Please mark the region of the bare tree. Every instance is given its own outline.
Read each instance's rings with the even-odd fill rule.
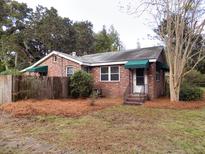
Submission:
[[[181,84],[183,77],[197,66],[197,64],[205,58],[204,50],[203,46],[193,52],[193,49],[197,46],[196,44],[200,37],[204,31],[205,21],[205,0],[145,0],[137,1],[135,0],[135,5],[130,6],[130,4],[126,5],[129,7],[127,9],[134,14],[140,15],[143,13],[147,12],[153,15],[154,22],[157,26],[163,23],[164,25],[160,27],[159,33],[160,39],[164,42],[165,46],[165,53],[169,67],[170,71],[169,70],[170,92],[170,97],[171,101],[179,101],[179,96]],[[194,60],[194,66],[188,67],[190,62]]]

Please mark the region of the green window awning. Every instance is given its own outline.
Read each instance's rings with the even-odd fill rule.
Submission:
[[[128,61],[125,65],[126,70],[127,69],[134,68],[148,68],[149,64],[149,60],[132,60]]]
[[[166,64],[162,64],[161,68],[164,70],[168,71],[169,70],[169,66]]]
[[[37,67],[33,67],[26,70],[26,71],[31,72],[47,72],[48,70],[48,66],[35,66]]]
[[[160,70],[161,69],[165,71],[169,71],[169,66],[165,63],[157,62],[157,70]]]

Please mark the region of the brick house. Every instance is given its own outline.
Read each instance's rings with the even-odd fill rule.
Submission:
[[[163,47],[157,46],[159,47],[153,47],[137,49],[125,51],[100,53],[81,56],[78,56],[74,53],[70,54],[66,54],[61,52],[54,51],[49,54],[31,66],[21,71],[26,74],[35,75],[58,76],[71,76],[75,71],[79,70],[83,70],[88,72],[92,74],[94,81],[94,86],[97,88],[102,90],[103,95],[108,96],[115,97],[124,96],[127,103],[132,103],[141,102],[141,100],[149,99],[151,100],[160,96],[164,95],[165,91],[165,72],[167,68]]]

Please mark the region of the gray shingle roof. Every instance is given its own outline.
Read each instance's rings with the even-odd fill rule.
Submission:
[[[145,48],[135,49],[124,51],[107,52],[101,53],[92,54],[81,56],[74,56],[64,53],[60,53],[63,54],[65,56],[72,58],[81,62],[90,64],[97,63],[115,62],[126,61],[131,60],[154,59],[158,59],[159,56],[163,49],[163,47],[161,46],[154,46],[156,47],[151,47]]]
[[[132,60],[149,59],[158,59],[158,58],[160,54],[163,49],[163,47],[161,46],[155,46],[157,47],[152,47],[146,48],[136,49],[124,51],[109,52],[101,53],[86,55],[79,57],[80,58],[82,62],[89,63],[96,63],[113,62],[123,61]]]
[[[69,59],[72,59],[80,63],[93,64],[100,63],[115,62],[119,62],[131,60],[143,60],[148,59],[146,60],[154,59],[158,59],[163,49],[163,47],[161,46],[155,46],[157,47],[152,47],[146,48],[136,49],[124,51],[109,52],[93,54],[81,56],[73,56],[69,54],[64,53],[55,51],[53,51],[54,55],[56,53],[65,57]],[[38,65],[39,64],[49,56],[53,54],[51,52],[50,55],[48,55],[43,58],[37,62],[33,64],[33,65],[22,70],[21,72],[25,72],[27,69]]]

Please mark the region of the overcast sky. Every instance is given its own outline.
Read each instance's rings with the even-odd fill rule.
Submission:
[[[49,8],[53,7],[57,9],[60,16],[69,18],[75,21],[83,21],[87,20],[92,22],[95,33],[96,32],[100,31],[104,24],[107,28],[108,26],[113,25],[120,35],[121,40],[127,49],[137,48],[137,41],[139,40],[141,47],[145,47],[157,45],[156,41],[149,40],[146,35],[150,34],[153,35],[153,32],[147,21],[149,20],[145,15],[140,18],[132,15],[129,15],[124,11],[120,9],[120,0],[18,0],[16,1],[27,3],[28,6],[34,8],[38,5],[42,5]]]

